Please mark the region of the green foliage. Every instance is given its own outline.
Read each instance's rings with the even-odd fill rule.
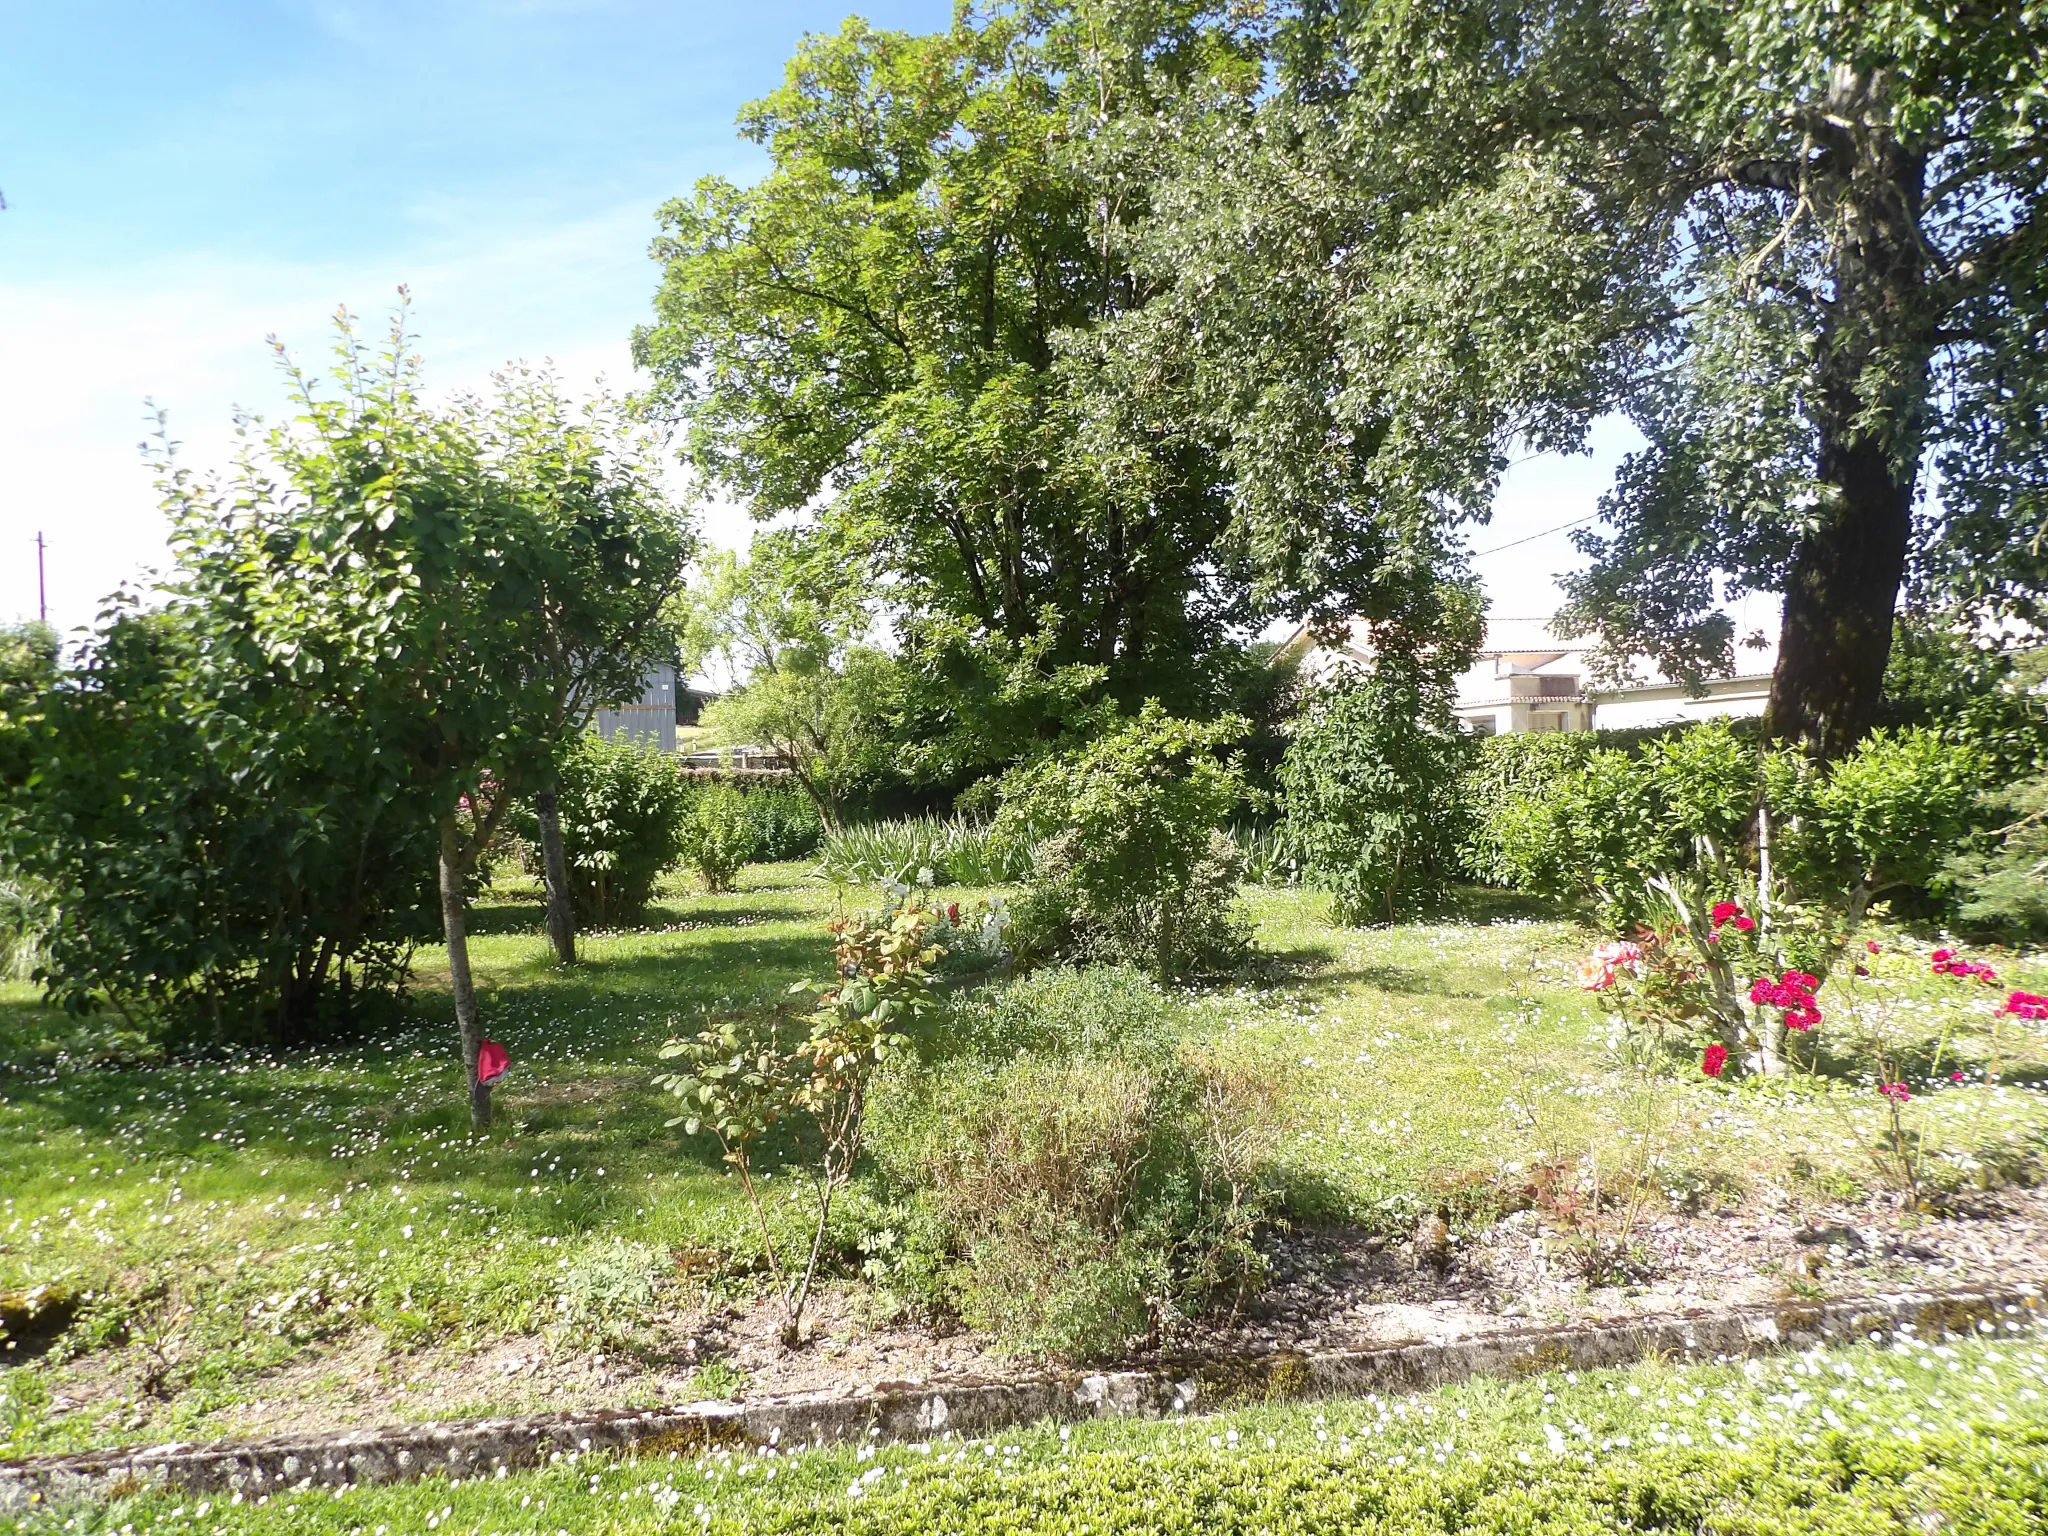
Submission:
[[[762,842],[759,823],[750,811],[749,796],[732,785],[712,781],[688,798],[677,836],[677,847],[682,857],[702,877],[707,890],[716,893],[732,891],[735,876],[744,865],[761,856]]]
[[[11,712],[4,726],[24,773],[6,784],[0,827],[18,891],[37,891],[42,909],[63,914],[43,929],[39,970],[49,996],[75,1014],[111,1003],[134,1030],[221,1039],[301,1039],[339,1022],[354,993],[397,985],[413,943],[430,933],[434,806],[414,774],[355,733],[330,689],[350,685],[314,657],[306,686],[292,686],[226,603],[174,600],[156,614],[119,603],[82,654],[30,706]],[[222,548],[188,562],[229,558]]]
[[[1598,741],[1593,732],[1519,732],[1480,739],[1460,787],[1462,839],[1458,852],[1461,873],[1476,883],[1512,888],[1544,889],[1555,879],[1541,863],[1548,853],[1539,836],[1524,827],[1526,818],[1540,815],[1558,787],[1583,765]]]
[[[993,706],[1013,660],[1030,648],[1040,683],[1076,666],[1096,669],[1125,708],[1155,696],[1180,713],[1206,715],[1226,707],[1237,660],[1234,630],[1382,559],[1388,541],[1337,530],[1234,527],[1226,475],[1202,426],[1139,410],[1094,334],[1147,306],[1166,284],[1136,280],[1122,235],[1147,206],[1149,170],[1127,151],[1093,155],[1089,147],[1145,120],[1179,89],[1227,77],[1251,91],[1261,78],[1241,20],[1176,0],[1135,11],[1003,8],[926,36],[878,30],[857,19],[802,44],[780,89],[742,111],[741,131],[766,151],[768,171],[747,187],[714,177],[663,209],[656,321],[636,335],[636,359],[655,375],[657,404],[682,420],[695,467],[761,512],[814,510],[845,559],[887,587],[909,655],[944,671],[965,651],[986,651]],[[974,732],[906,732],[905,745],[971,756]]]
[[[1901,887],[1925,887],[1933,883],[1948,857],[1966,845],[1981,822],[1978,797],[1987,780],[1986,764],[1977,749],[1928,728],[1874,731],[1853,752],[1820,773],[1779,757],[1770,764],[1770,798],[1778,818],[1796,817],[1796,826],[1785,839],[1787,877],[1806,890],[1859,888],[1872,896]]]
[[[773,750],[816,805],[826,826],[838,826],[848,794],[879,776],[885,737],[879,702],[895,665],[889,656],[873,649],[853,648],[835,660],[795,648],[783,654],[775,668],[756,672],[745,685],[715,700],[701,716],[705,743],[720,746],[755,745]]]
[[[1958,921],[1976,931],[1992,933],[2012,941],[2039,940],[2048,936],[2048,774],[1986,793],[1979,808],[1983,824],[1990,829],[1983,846],[1951,853],[1942,866],[1941,883],[1956,896]]]
[[[1393,921],[1441,898],[1454,872],[1459,829],[1457,788],[1472,749],[1451,711],[1452,695],[1446,669],[1385,653],[1369,670],[1345,669],[1313,691],[1297,721],[1281,767],[1289,846],[1299,853],[1308,878],[1333,890],[1341,921]]]
[[[656,881],[684,852],[687,819],[695,807],[670,757],[623,734],[608,740],[590,730],[578,737],[561,757],[557,770],[558,804],[572,897],[579,920],[610,925],[636,916],[650,900]]]
[[[662,1282],[672,1265],[665,1254],[644,1243],[614,1238],[588,1246],[563,1270],[559,1285],[557,1325],[569,1349],[642,1353],[653,1344],[648,1321],[656,1306]]]
[[[1253,885],[1285,886],[1300,883],[1303,877],[1300,858],[1291,845],[1285,823],[1262,825],[1238,823],[1231,826],[1229,834],[1236,845],[1242,865],[1243,879]]]
[[[1885,679],[1884,724],[1929,728],[1977,748],[1994,780],[2006,781],[2048,769],[2048,647],[1988,646],[1963,623],[1909,613],[1900,615]]]
[[[742,786],[747,816],[754,829],[755,857],[766,863],[798,860],[816,851],[824,831],[815,803],[798,788],[759,783]]]
[[[1220,754],[1243,737],[1245,723],[1233,717],[1207,724],[1172,718],[1153,700],[1137,714],[1075,752],[1015,768],[1002,782],[996,836],[1013,846],[1038,845],[1036,906],[1064,911],[1075,937],[1085,942],[1091,928],[1128,957],[1147,959],[1162,980],[1208,958],[1201,950],[1214,947],[1238,875],[1235,846],[1216,830],[1246,794],[1240,762]]]
[[[1592,745],[1487,747],[1495,760],[1471,794],[1476,803],[1495,807],[1467,842],[1493,862],[1484,867],[1522,887],[1594,898],[1608,927],[1623,930],[1649,916],[1647,883],[1657,876],[1689,881],[1707,863],[1754,858],[1752,827],[1760,798],[1770,805],[1776,874],[1798,901],[1836,906],[1856,918],[1876,899],[1903,889],[1939,886],[1945,860],[1969,847],[1990,813],[1977,805],[1987,768],[1977,749],[1929,729],[1879,730],[1831,766],[1788,752],[1763,753],[1731,722],[1714,720],[1646,743],[1635,753]]]
[[[930,816],[851,825],[825,835],[820,853],[819,875],[837,886],[938,883],[981,888],[1016,882],[1030,875],[1033,848],[1024,842],[995,836],[991,825],[958,815],[948,819]]]
[[[791,992],[814,991],[816,1000],[804,1038],[791,1041],[781,1016],[723,1020],[688,1038],[670,1038],[659,1054],[682,1065],[655,1081],[681,1102],[684,1112],[668,1122],[691,1137],[705,1131],[715,1138],[744,1187],[785,1312],[784,1340],[791,1345],[801,1340],[803,1313],[830,1227],[833,1199],[850,1180],[863,1151],[870,1082],[876,1072],[911,1043],[907,1033],[930,1007],[930,969],[938,953],[925,942],[935,915],[911,905],[873,922],[853,917],[834,922],[836,982],[814,989],[798,983]],[[808,1127],[808,1144],[802,1148],[817,1200],[807,1259],[800,1274],[786,1264],[753,1172],[758,1147],[765,1135],[786,1120]]]
[[[452,834],[460,879],[471,872],[523,778],[552,757],[568,724],[640,676],[639,647],[692,543],[612,404],[572,411],[546,376],[506,373],[490,398],[428,408],[401,314],[382,357],[371,357],[344,317],[332,395],[291,369],[295,420],[267,431],[249,423],[235,464],[221,477],[200,476],[163,453],[157,469],[176,567],[153,609],[126,593],[111,604],[97,632],[24,709],[10,682],[0,759],[6,862],[44,887],[65,917],[51,937],[46,984],[76,1011],[103,1004],[198,1034],[294,1039],[323,1027],[365,988],[396,987],[425,924],[435,867]]]
[[[1723,850],[1738,848],[1752,817],[1761,786],[1757,751],[1724,721],[1712,720],[1672,737],[1649,742],[1638,755],[1611,748],[1588,751],[1577,768],[1551,781],[1542,794],[1511,795],[1499,824],[1505,864],[1538,888],[1595,898],[1607,926],[1622,930],[1648,915],[1646,882],[1656,874],[1694,870],[1701,837]]]
[[[1250,1238],[1276,1204],[1265,1167],[1285,1126],[1275,1074],[1195,1052],[1180,1044],[1178,1009],[1153,983],[1128,968],[1102,967],[1081,971],[1059,968],[955,1008],[934,1062],[894,1079],[875,1142],[882,1175],[936,1217],[959,1264],[932,1277],[939,1295],[1014,1350],[1081,1360],[1114,1356],[1142,1339],[1158,1340],[1215,1302],[1256,1288],[1264,1273]]]
[[[0,874],[0,981],[29,981],[46,961],[48,936],[54,919],[47,898],[24,879]]]
[[[1183,94],[1155,133],[1104,134],[1103,156],[1150,171],[1152,194],[1129,239],[1157,298],[1116,329],[1132,412],[1207,429],[1263,523],[1319,532],[1357,506],[1420,523],[1484,510],[1517,443],[1574,450],[1603,413],[1625,410],[1647,438],[1602,506],[1608,530],[1579,534],[1592,566],[1569,583],[1568,618],[1624,657],[1648,652],[1674,677],[1725,671],[1734,637],[1722,605],[1747,589],[1787,595],[1775,724],[1838,755],[1872,725],[1900,583],[1984,615],[2041,613],[2048,368],[2039,345],[2048,172],[2037,153],[2048,27],[2039,9],[1742,0],[1654,0],[1644,3],[1287,6],[1272,29],[1270,90],[1250,98],[1229,76]],[[1928,459],[1940,470],[1941,498],[1918,496]]]
[[[1060,965],[1033,972],[1006,986],[988,989],[969,997],[954,1009],[945,1045],[998,1063],[1024,1054],[1077,1059],[1104,1058],[1123,1052],[1152,1055],[1169,1048],[1185,1025],[1183,1009],[1158,984],[1138,969],[1115,965],[1080,967]]]

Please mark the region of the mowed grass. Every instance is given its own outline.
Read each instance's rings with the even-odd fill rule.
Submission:
[[[1010,1433],[979,1443],[953,1440],[804,1452],[740,1451],[633,1459],[585,1456],[514,1476],[256,1497],[148,1495],[24,1514],[24,1533],[115,1532],[128,1536],[191,1532],[413,1533],[844,1532],[877,1536],[994,1531],[1209,1536],[1225,1533],[1518,1533],[1694,1532],[1863,1536],[1876,1531],[2020,1534],[2048,1523],[2048,1351],[2010,1320],[1961,1341],[1902,1332],[1879,1344],[1733,1364],[1643,1364],[1627,1370],[1470,1382],[1410,1399],[1367,1398],[1248,1409],[1158,1423],[1096,1421]]]
[[[1277,985],[1209,989],[1190,1000],[1200,1028],[1282,1060],[1296,1087],[1297,1130],[1284,1159],[1298,1207],[1394,1231],[1426,1209],[1444,1208],[1455,1221],[1486,1222],[1543,1170],[1575,1182],[1597,1174],[1604,1196],[1630,1202],[1641,1185],[1647,1211],[1697,1210],[1773,1188],[1850,1201],[1893,1188],[1873,1151],[1888,1134],[1867,1037],[1880,1029],[1890,1041],[1914,1096],[1904,1115],[1930,1186],[1951,1191],[2035,1174],[2048,1130],[2048,1029],[2000,1014],[2010,988],[2048,989],[2043,956],[1989,956],[2001,973],[1996,987],[1934,975],[1925,959],[1931,943],[1888,933],[1868,976],[1823,991],[1827,1022],[1799,1044],[1813,1059],[1787,1079],[1707,1079],[1691,1054],[1674,1048],[1647,1074],[1629,1068],[1614,1018],[1580,987],[1575,968],[1598,937],[1577,922],[1505,893],[1469,891],[1459,920],[1353,931],[1329,924],[1325,897],[1294,890],[1248,893],[1262,948],[1286,961]]]
[[[758,1244],[749,1215],[713,1144],[666,1128],[672,1104],[650,1086],[660,1041],[712,1012],[767,1006],[830,965],[825,924],[839,899],[794,865],[747,870],[739,893],[713,898],[671,885],[641,932],[585,935],[574,971],[552,965],[531,889],[502,888],[478,910],[475,955],[488,1030],[513,1056],[489,1136],[470,1135],[440,951],[422,950],[402,1023],[323,1050],[157,1065],[93,1065],[18,1054],[58,1026],[22,987],[0,996],[0,1018],[19,1063],[0,1077],[0,1292],[50,1285],[84,1298],[83,1316],[52,1355],[5,1373],[0,1434],[14,1453],[203,1436],[252,1398],[313,1388],[276,1374],[368,1341],[373,1368],[402,1376],[407,1351],[547,1332],[563,1336],[562,1300],[578,1267],[613,1251],[751,1256]],[[1794,1084],[1714,1084],[1677,1059],[1646,1089],[1614,1056],[1608,1021],[1570,976],[1593,936],[1564,916],[1480,893],[1458,920],[1363,931],[1333,928],[1316,893],[1253,890],[1247,897],[1267,957],[1254,978],[1185,992],[1189,1034],[1283,1062],[1294,1089],[1294,1126],[1280,1156],[1295,1213],[1403,1230],[1427,1207],[1479,1225],[1540,1165],[1599,1168],[1609,1190],[1639,1179],[1655,1204],[1698,1205],[1806,1183],[1822,1194],[1855,1195],[1880,1183],[1870,1158],[1882,1105],[1851,1052]],[[2041,1028],[1996,1019],[1997,992],[1928,975],[1922,953],[1902,948],[1880,975],[1924,1071],[1909,1116],[1951,1183],[2030,1171],[2047,1118]],[[2048,988],[2040,965],[1999,960],[2013,985]]]
[[[643,932],[584,935],[577,969],[554,967],[532,903],[485,903],[473,949],[488,1033],[508,1046],[514,1066],[496,1093],[496,1123],[488,1136],[471,1136],[441,950],[422,951],[405,1021],[374,1036],[319,1050],[140,1066],[26,1065],[0,1080],[0,1292],[47,1285],[88,1298],[69,1348],[115,1347],[161,1378],[75,1413],[43,1415],[16,1451],[191,1435],[258,1377],[323,1342],[373,1328],[397,1346],[533,1331],[553,1320],[563,1268],[591,1241],[623,1240],[676,1248],[719,1247],[741,1213],[715,1148],[666,1130],[667,1102],[650,1084],[660,1041],[711,1012],[762,1005],[828,968],[831,897],[789,866],[751,869],[741,892],[716,898],[670,890]],[[8,998],[16,1039],[53,1024],[21,987]],[[38,1364],[60,1393],[74,1369]]]

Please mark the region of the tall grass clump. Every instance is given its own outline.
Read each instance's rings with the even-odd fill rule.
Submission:
[[[904,1192],[905,1228],[942,1248],[945,1262],[911,1264],[933,1310],[954,1311],[1020,1354],[1090,1360],[1170,1337],[1185,1319],[1248,1294],[1265,1278],[1254,1235],[1275,1210],[1275,1186],[1266,1171],[1284,1130],[1284,1077],[1266,1066],[1191,1047],[1180,1037],[1180,1006],[1141,973],[1107,965],[1085,969],[1055,968],[957,1004],[922,1063],[893,1081],[872,1141],[886,1182]]]
[[[0,875],[0,981],[28,981],[45,956],[49,916],[47,906],[27,881],[17,876]]]
[[[1263,825],[1240,823],[1230,827],[1229,835],[1237,847],[1242,864],[1242,880],[1251,885],[1281,887],[1296,886],[1304,883],[1301,859],[1288,840],[1284,824]]]
[[[823,835],[818,875],[828,883],[841,886],[899,883],[913,885],[923,881],[971,887],[985,887],[1018,882],[1031,874],[1031,849],[994,839],[988,826],[960,816],[945,818],[929,815],[849,826]]]

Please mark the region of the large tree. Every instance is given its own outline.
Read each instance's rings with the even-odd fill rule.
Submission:
[[[1610,530],[1583,539],[1593,567],[1572,584],[1565,623],[1601,635],[1614,659],[1642,650],[1689,679],[1729,665],[1731,632],[1720,605],[1749,589],[1784,594],[1783,634],[1768,727],[1822,755],[1839,754],[1873,723],[1901,589],[1964,604],[1980,615],[2040,620],[2048,559],[2048,358],[2045,354],[2048,9],[2029,0],[1458,0],[1424,6],[1360,1],[1296,6],[1275,31],[1276,89],[1254,103],[1229,81],[1198,83],[1148,144],[1159,181],[1133,257],[1143,277],[1174,274],[1174,302],[1118,323],[1127,377],[1177,420],[1200,422],[1222,442],[1241,495],[1313,510],[1337,497],[1450,521],[1481,516],[1515,445],[1573,449],[1600,413],[1624,410],[1648,438],[1602,506]]]
[[[1151,694],[1194,713],[1219,706],[1218,667],[1236,633],[1293,603],[1289,572],[1309,569],[1318,593],[1370,581],[1395,542],[1366,517],[1245,523],[1207,423],[1151,411],[1091,336],[1157,302],[1175,275],[1136,268],[1126,232],[1147,210],[1150,164],[1124,148],[1182,84],[1218,73],[1249,94],[1260,80],[1253,39],[1224,9],[1184,0],[1000,8],[928,37],[877,31],[858,21],[801,46],[782,89],[744,110],[741,130],[768,150],[770,170],[750,188],[711,178],[664,210],[657,320],[636,336],[637,358],[655,374],[652,408],[680,423],[689,460],[760,514],[814,517],[884,602],[907,655],[942,669],[976,645],[991,694],[1030,694],[1009,680],[1020,662],[1044,680],[1095,667],[1102,687],[1126,703]],[[1363,600],[1348,587],[1335,608]]]

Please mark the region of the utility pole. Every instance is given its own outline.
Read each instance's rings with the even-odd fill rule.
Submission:
[[[39,621],[47,625],[47,602],[44,563],[45,540],[43,533],[39,530],[36,536],[38,553],[37,566],[38,571]]]

